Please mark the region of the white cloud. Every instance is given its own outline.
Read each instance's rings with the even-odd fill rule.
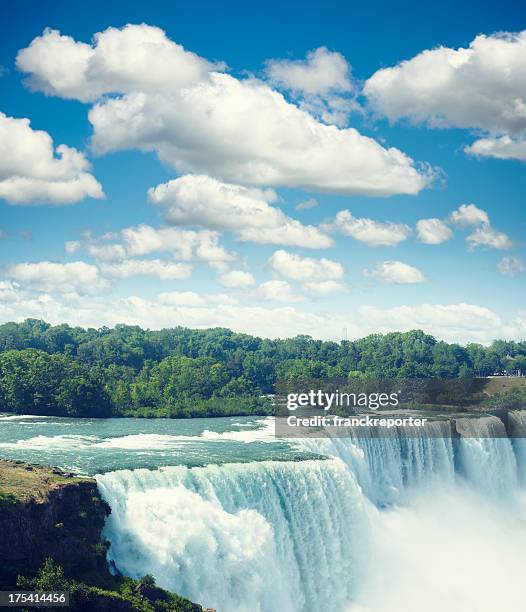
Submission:
[[[255,293],[257,297],[265,300],[289,303],[303,301],[304,297],[296,291],[293,288],[287,281],[281,280],[272,280],[259,285]]]
[[[380,282],[400,284],[413,284],[425,281],[423,273],[417,268],[399,261],[386,261],[378,263],[372,270],[364,270],[364,275],[372,277]]]
[[[450,221],[455,225],[462,227],[476,226],[476,229],[466,237],[470,250],[478,246],[486,246],[497,249],[506,249],[512,247],[512,241],[506,234],[491,227],[490,220],[488,213],[473,204],[463,204],[450,215]]]
[[[47,132],[31,128],[29,119],[19,119],[7,116],[0,112],[0,196],[10,204],[26,204],[31,205],[46,204],[61,205],[72,204],[88,197],[99,199],[105,197],[99,182],[88,172],[90,165],[84,155],[75,149],[62,144],[54,148],[52,139]]]
[[[293,97],[300,100],[300,106],[312,114],[321,118],[324,122],[344,126],[347,122],[350,112],[359,109],[354,93],[354,87],[351,81],[351,69],[344,56],[337,52],[332,52],[323,46],[308,53],[305,60],[272,59],[266,62],[266,75],[270,82],[279,89],[290,91]],[[339,94],[347,94],[346,98]]]
[[[476,226],[484,224],[489,225],[490,222],[488,213],[473,204],[464,204],[459,206],[459,208],[451,213],[450,218],[452,223],[460,227]]]
[[[80,241],[67,241],[64,246],[66,253],[71,254],[75,253],[76,252],[81,249],[81,245],[82,246]]]
[[[239,302],[231,296],[224,294],[199,294],[195,292],[189,291],[178,292],[178,291],[159,293],[158,300],[161,304],[174,306],[202,307],[211,304],[235,305]]]
[[[306,226],[284,214],[282,210],[272,205],[278,198],[275,192],[270,189],[264,190],[223,183],[210,177],[201,175],[187,175],[157,186],[149,190],[148,195],[150,202],[163,208],[167,222],[177,225],[196,225],[213,229],[234,231],[240,240],[266,244],[279,244],[312,248],[326,248],[333,245],[332,239],[314,226]]]
[[[344,56],[337,52],[331,52],[325,47],[321,47],[308,53],[305,60],[294,60],[276,59],[268,60],[266,64],[266,74],[273,84],[281,88],[308,94],[325,94],[331,91],[349,91],[353,88],[350,79],[350,68]]]
[[[476,305],[461,303],[459,304],[425,304],[410,306],[402,306],[386,309],[370,306],[360,308],[361,319],[367,322],[367,326],[376,333],[387,333],[391,331],[407,331],[413,329],[421,329],[449,342],[480,342],[486,344],[497,338],[520,338],[524,334],[525,324],[518,319],[511,324],[506,324],[500,316],[487,308]]]
[[[526,31],[515,33],[503,33],[477,36],[467,48],[454,49],[443,47],[424,51],[409,60],[389,68],[379,70],[365,83],[364,92],[375,109],[393,121],[404,117],[417,124],[424,123],[432,127],[457,127],[486,131],[491,139],[481,141],[468,148],[468,152],[480,155],[490,155],[496,157],[517,157],[524,160],[524,146],[515,147],[509,138],[526,135],[526,78],[523,67],[526,61]],[[509,137],[502,142],[498,139],[502,136]]]
[[[115,150],[136,148],[147,151],[155,150],[161,159],[183,173],[208,174],[236,184],[296,187],[309,190],[347,194],[388,195],[395,193],[416,194],[430,183],[433,177],[429,170],[416,168],[412,160],[396,148],[386,148],[352,128],[340,129],[317,122],[312,116],[285,100],[283,96],[266,85],[253,79],[239,80],[225,74],[214,73],[210,80],[172,95],[136,93],[98,103],[88,114],[94,129],[93,146],[100,154]]]
[[[201,305],[170,305],[159,299],[150,300],[134,296],[122,298],[107,298],[87,296],[63,295],[57,298],[45,294],[33,295],[8,283],[0,283],[0,321],[22,320],[27,317],[42,318],[54,324],[66,322],[87,327],[113,326],[118,323],[134,324],[153,329],[172,327],[175,323],[193,328],[227,327],[236,331],[267,337],[292,337],[298,334],[309,334],[316,338],[341,340],[343,327],[347,328],[350,339],[363,337],[371,333],[382,333],[420,329],[451,342],[481,342],[486,344],[497,338],[523,338],[526,333],[526,313],[518,313],[516,319],[506,322],[496,313],[481,306],[469,304],[424,304],[383,309],[371,306],[364,306],[343,314],[306,312],[290,306],[272,308],[232,305],[222,303]]]
[[[168,253],[175,258],[185,261],[203,261],[211,264],[226,263],[235,260],[235,255],[224,248],[219,242],[220,237],[218,232],[207,230],[196,231],[170,227],[157,228],[144,224],[126,228],[118,232],[95,237],[88,233],[84,237],[80,244],[91,256],[100,261],[111,262],[154,253]],[[81,247],[75,246],[76,251]]]
[[[108,282],[100,276],[99,269],[95,266],[79,261],[62,264],[46,261],[34,263],[19,263],[7,267],[6,272],[7,277],[16,281],[25,287],[40,291],[64,293],[97,294],[109,287]]]
[[[104,263],[100,265],[100,269],[103,275],[115,278],[128,278],[138,276],[143,276],[156,277],[162,280],[174,280],[187,279],[191,273],[191,266],[185,263],[178,263],[160,260],[159,259],[143,260],[132,259],[130,260],[125,260],[114,263]]]
[[[496,249],[507,249],[512,247],[512,241],[505,233],[498,231],[487,225],[482,225],[484,226],[477,227],[474,232],[468,235],[466,239],[472,250],[478,246],[487,246]]]
[[[156,152],[161,160],[175,167],[179,173],[207,174],[235,184],[294,187],[345,194],[386,195],[397,193],[416,194],[433,180],[435,174],[427,167],[416,166],[410,158],[396,148],[386,148],[352,128],[340,129],[320,122],[265,83],[253,78],[238,79],[219,71],[223,66],[214,66],[169,40],[159,28],[129,25],[121,30],[111,28],[95,35],[95,46],[77,42],[54,31],[46,31],[18,55],[18,67],[28,73],[31,86],[47,93],[86,101],[99,100],[88,115],[94,129],[92,143],[94,150],[101,154],[118,149],[137,149]],[[326,110],[328,115],[345,114],[348,100],[330,100]],[[121,97],[104,97],[111,92]],[[330,84],[339,81],[331,75]]]
[[[278,250],[273,253],[267,263],[271,270],[283,277],[303,282],[311,282],[333,280],[338,280],[342,278],[344,274],[344,269],[341,263],[324,258],[316,259],[305,257],[282,250]]]
[[[514,256],[504,257],[499,261],[497,266],[500,272],[505,276],[514,277],[523,273],[526,272],[526,266],[524,262],[520,257]]]
[[[419,241],[425,244],[440,244],[450,239],[453,234],[452,230],[441,220],[437,218],[431,218],[427,219],[422,219],[417,222],[416,227]]]
[[[19,51],[16,62],[18,69],[31,75],[27,80],[30,88],[52,95],[84,101],[93,101],[105,94],[138,91],[171,91],[185,87],[205,79],[209,71],[218,67],[168,39],[162,29],[144,24],[136,25],[129,24],[121,29],[111,27],[94,35],[94,45],[86,44],[60,34],[58,30],[46,29],[41,36],[36,37],[28,47]]]
[[[240,270],[231,270],[220,275],[219,282],[225,287],[233,289],[242,289],[250,287],[256,284],[255,278],[248,272]]]
[[[296,210],[305,210],[314,208],[318,206],[318,201],[314,198],[307,198],[309,199],[303,201],[296,205]]]
[[[384,246],[395,246],[408,238],[412,231],[408,225],[404,224],[388,222],[380,222],[366,218],[355,218],[349,210],[343,210],[338,212],[333,222],[326,227],[340,232],[373,247]]]
[[[333,245],[332,239],[316,227],[303,225],[298,220],[287,219],[285,224],[275,229],[269,228],[246,228],[238,232],[238,237],[240,241],[262,244],[270,244],[288,246],[296,246],[305,248],[316,249],[327,248]]]
[[[345,283],[333,280],[324,280],[326,281],[309,282],[305,283],[305,286],[308,290],[317,295],[322,296],[337,292],[341,293],[350,291],[350,287],[347,285]]]
[[[469,154],[478,157],[490,157],[503,160],[512,159],[516,159],[526,163],[526,137],[514,139],[507,135],[497,137],[482,138],[477,140],[469,146],[464,149]]]

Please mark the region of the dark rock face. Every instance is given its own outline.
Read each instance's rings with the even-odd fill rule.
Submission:
[[[95,479],[76,478],[55,468],[46,468],[2,461],[0,468],[7,469],[5,464],[9,464],[10,474],[16,474],[16,469],[31,473],[31,480],[27,482],[27,491],[20,492],[25,482],[18,478],[16,482],[17,488],[15,494],[9,493],[8,501],[2,502],[0,516],[0,586],[14,586],[18,574],[28,575],[34,573],[47,557],[52,557],[56,563],[64,567],[66,575],[98,584],[109,584],[112,579],[106,563],[107,543],[100,538],[105,519],[110,512],[109,506],[100,498]]]
[[[106,556],[109,543],[103,540],[101,534],[106,518],[112,510],[100,497],[95,479],[81,478],[59,469],[0,459],[0,590],[11,590],[16,587],[18,576],[33,579],[47,558],[51,558],[54,564],[62,568],[66,581],[72,588],[71,610],[77,612],[168,612],[202,612],[202,607],[180,596],[156,587],[153,577],[145,577],[139,581],[112,575],[109,571]]]

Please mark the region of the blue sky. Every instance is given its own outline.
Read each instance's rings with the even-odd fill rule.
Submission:
[[[523,338],[526,326],[524,276],[526,121],[526,40],[515,3],[447,3],[431,15],[412,2],[388,3],[233,3],[93,2],[82,6],[60,1],[44,6],[21,2],[2,9],[0,45],[0,219],[0,320],[7,321],[31,316],[87,326],[126,322],[154,328],[179,324],[198,327],[221,325],[258,335],[281,336],[303,333],[326,338],[357,337],[374,332],[419,327],[447,340],[488,342],[495,337]],[[310,199],[315,206],[295,208]],[[64,157],[57,145],[70,147]]]

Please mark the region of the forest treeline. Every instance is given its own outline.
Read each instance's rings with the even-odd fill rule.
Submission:
[[[355,341],[320,341],[304,335],[286,339],[272,340],[236,333],[224,328],[197,330],[180,327],[156,331],[144,330],[137,326],[118,325],[114,328],[85,329],[64,324],[53,326],[41,320],[29,319],[21,323],[7,323],[0,326],[0,411],[49,415],[104,417],[114,415],[175,417],[262,414],[270,410],[270,405],[264,396],[273,392],[276,379],[368,376],[380,378],[410,378],[487,376],[495,372],[510,371],[526,371],[526,342],[496,340],[489,347],[474,343],[464,346],[439,341],[419,330],[371,335]]]

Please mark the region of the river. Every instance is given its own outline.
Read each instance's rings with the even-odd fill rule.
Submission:
[[[526,448],[524,440],[502,437],[502,422],[490,415],[469,421],[470,435],[459,439],[420,436],[409,438],[396,431],[387,439],[276,440],[272,418],[231,418],[178,420],[110,419],[100,420],[0,415],[0,456],[56,466],[96,478],[100,491],[113,510],[105,525],[110,564],[130,577],[154,574],[158,584],[223,612],[518,612],[526,609],[523,585],[526,543]],[[521,427],[526,423],[526,412],[516,412],[513,417]]]

